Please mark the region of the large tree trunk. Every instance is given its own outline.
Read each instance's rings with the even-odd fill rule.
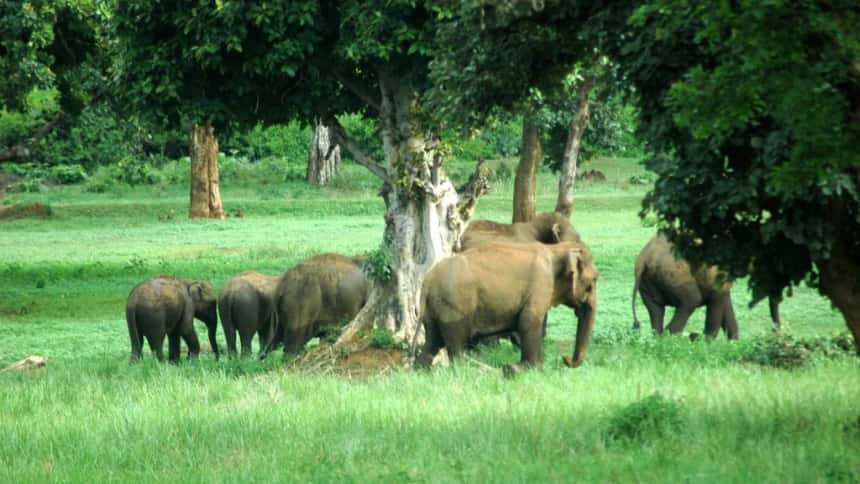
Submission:
[[[543,153],[539,138],[539,131],[534,119],[527,115],[523,121],[521,157],[516,171],[513,204],[512,223],[532,221],[536,214],[536,169],[542,158]]]
[[[309,152],[306,180],[309,183],[320,185],[325,185],[336,176],[339,170],[341,162],[340,147],[336,144],[332,143],[328,127],[321,122],[316,122]]]
[[[459,245],[460,236],[479,196],[488,188],[486,169],[480,163],[475,173],[460,195],[442,169],[436,146],[439,140],[427,135],[428,131],[415,120],[416,97],[411,89],[394,78],[379,75],[382,98],[380,105],[380,123],[385,155],[384,163],[377,163],[364,155],[352,141],[348,140],[341,126],[337,125],[333,132],[337,141],[354,155],[359,163],[364,165],[383,180],[382,195],[386,205],[383,249],[389,253],[390,277],[384,281],[375,281],[365,306],[343,332],[337,343],[341,346],[348,345],[361,330],[374,327],[392,331],[397,339],[409,343],[413,356],[423,343],[423,328],[420,323],[420,295],[425,274],[440,260],[452,254]]]
[[[218,142],[211,125],[194,125],[190,129],[190,154],[191,172],[190,205],[189,218],[213,218],[224,219],[225,215],[221,201],[219,185],[218,164]]]
[[[560,174],[557,203],[555,211],[567,217],[571,216],[574,201],[573,194],[577,168],[577,162],[583,136],[588,124],[589,114],[589,95],[593,85],[593,80],[590,75],[586,75],[579,88],[578,93],[577,111],[573,119],[567,139],[563,155],[563,161]]]

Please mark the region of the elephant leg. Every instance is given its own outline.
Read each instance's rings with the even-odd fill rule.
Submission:
[[[254,331],[240,330],[241,349],[241,353],[242,357],[250,357],[252,353],[252,346],[251,346],[254,334]]]
[[[524,310],[518,318],[517,331],[521,344],[521,359],[519,363],[515,364],[507,364],[503,366],[503,372],[506,377],[512,377],[522,370],[534,367],[540,367],[543,361],[543,341],[541,323],[542,318],[529,311]]]
[[[180,344],[181,338],[177,331],[168,335],[168,356],[169,362],[175,364],[179,362],[180,358],[180,350],[181,352]]]
[[[695,309],[695,306],[687,305],[683,305],[676,308],[674,315],[669,324],[668,329],[671,334],[682,332],[687,323],[689,318]]]
[[[730,296],[727,300],[727,304],[724,310],[723,321],[722,325],[729,340],[736,340],[739,338],[739,334],[737,322]]]
[[[453,361],[461,356],[470,338],[469,331],[471,325],[471,321],[461,321],[454,323],[441,323],[439,329],[450,359]]]
[[[706,337],[711,338],[716,338],[719,334],[720,328],[723,322],[727,299],[724,297],[718,297],[710,300],[706,307],[707,311],[706,315],[705,332]]]
[[[657,335],[662,334],[665,314],[665,306],[657,303],[651,299],[643,296],[642,299],[648,311],[653,332]]]
[[[232,325],[228,325],[222,322],[222,326],[225,334],[225,338],[227,343],[228,354],[231,356],[235,356],[237,352],[236,339],[236,329]]]
[[[434,358],[444,344],[444,342],[440,333],[437,323],[425,321],[424,325],[425,331],[425,342],[421,353],[416,359],[414,366],[417,369],[429,368],[432,364]]]
[[[147,334],[146,338],[151,350],[156,356],[159,361],[164,361],[163,346],[164,334]]]
[[[537,321],[545,321],[545,316],[541,318],[529,312],[525,312],[519,317],[517,332],[521,342],[521,366],[539,366],[543,361],[543,335],[542,324]]]
[[[779,313],[779,306],[781,302],[782,298],[781,294],[769,297],[769,309],[773,325],[773,330],[778,333],[781,329],[781,321]]]
[[[197,335],[192,325],[191,329],[186,329],[182,334],[182,338],[186,343],[188,347],[188,360],[196,360],[200,352],[200,345],[198,340]]]

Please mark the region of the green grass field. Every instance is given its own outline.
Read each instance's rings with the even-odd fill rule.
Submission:
[[[42,194],[9,194],[3,203],[51,203],[52,217],[0,222],[0,367],[34,353],[50,358],[47,369],[0,373],[0,482],[176,481],[181,482],[342,481],[502,482],[613,481],[680,482],[799,482],[860,481],[860,362],[847,352],[815,352],[796,369],[782,369],[753,362],[772,340],[766,303],[749,309],[745,281],[736,282],[733,295],[742,340],[691,343],[688,339],[630,333],[633,260],[655,229],[643,226],[636,215],[646,188],[627,181],[642,170],[632,159],[595,161],[609,179],[607,183],[579,183],[573,223],[593,252],[600,274],[598,320],[584,366],[571,371],[560,366],[560,354],[570,352],[575,325],[570,309],[556,308],[550,314],[545,368],[507,381],[500,371],[467,361],[427,372],[396,371],[360,379],[286,371],[279,357],[264,361],[216,360],[208,353],[194,364],[159,365],[146,352],[142,364],[128,365],[129,341],[123,312],[126,296],[135,283],[157,272],[209,279],[216,287],[243,269],[279,274],[301,259],[324,251],[358,254],[375,249],[381,240],[383,207],[373,182],[355,167],[346,168],[358,181],[318,190],[296,183],[257,185],[224,179],[221,192],[227,212],[241,210],[244,216],[220,221],[188,221],[186,186],[119,188],[106,194],[86,194],[73,185]],[[781,305],[788,335],[802,339],[829,337],[845,331],[844,321],[816,291],[801,287]],[[475,216],[502,221],[510,219],[511,181],[503,181],[481,200]],[[497,349],[477,351],[472,357],[496,368],[519,357],[507,342]],[[539,209],[551,209],[555,198],[555,177],[540,173]],[[686,330],[702,332],[703,309],[692,317]],[[640,302],[637,314],[647,327],[647,314]]]

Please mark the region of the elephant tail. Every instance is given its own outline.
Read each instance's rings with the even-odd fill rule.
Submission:
[[[142,346],[141,339],[136,319],[136,309],[131,305],[127,305],[126,310],[126,317],[128,328],[131,345],[131,360],[135,361],[139,359],[142,351]]]
[[[637,317],[636,310],[636,297],[639,287],[643,270],[636,266],[635,272],[635,276],[631,299],[632,311],[634,321],[633,325],[633,329],[637,330],[641,327]]]

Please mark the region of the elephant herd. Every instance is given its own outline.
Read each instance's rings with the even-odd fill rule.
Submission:
[[[437,263],[426,275],[421,291],[421,306],[426,342],[414,365],[427,368],[443,346],[452,359],[460,356],[466,347],[487,338],[509,335],[521,349],[521,362],[505,366],[506,374],[542,364],[546,317],[549,308],[562,304],[573,309],[578,319],[573,356],[564,356],[564,364],[574,368],[583,362],[596,316],[598,272],[590,251],[566,218],[556,213],[541,213],[530,222],[505,224],[482,220],[472,221],[462,236],[458,253]],[[189,358],[196,358],[201,348],[192,324],[194,318],[206,323],[210,345],[217,358],[220,354],[216,336],[219,314],[230,354],[237,353],[237,332],[243,357],[250,354],[252,338],[258,334],[261,359],[280,345],[288,355],[300,352],[309,340],[338,328],[355,316],[365,304],[371,285],[362,268],[364,257],[348,257],[336,254],[322,254],[300,262],[281,276],[270,276],[251,271],[238,274],[223,285],[218,299],[210,283],[161,275],[143,281],[130,292],[126,308],[132,362],[140,358],[144,338],[159,360],[163,360],[163,339],[168,338],[168,360],[179,361],[181,339],[187,343]],[[694,272],[686,262],[675,257],[670,243],[659,234],[647,244],[635,262],[634,299],[637,289],[648,310],[654,332],[662,334],[664,306],[677,307],[669,327],[670,332],[681,331],[695,307],[707,306],[706,335],[715,337],[722,326],[730,338],[737,338],[737,325],[731,305],[728,282],[720,282],[716,267],[701,267]]]

